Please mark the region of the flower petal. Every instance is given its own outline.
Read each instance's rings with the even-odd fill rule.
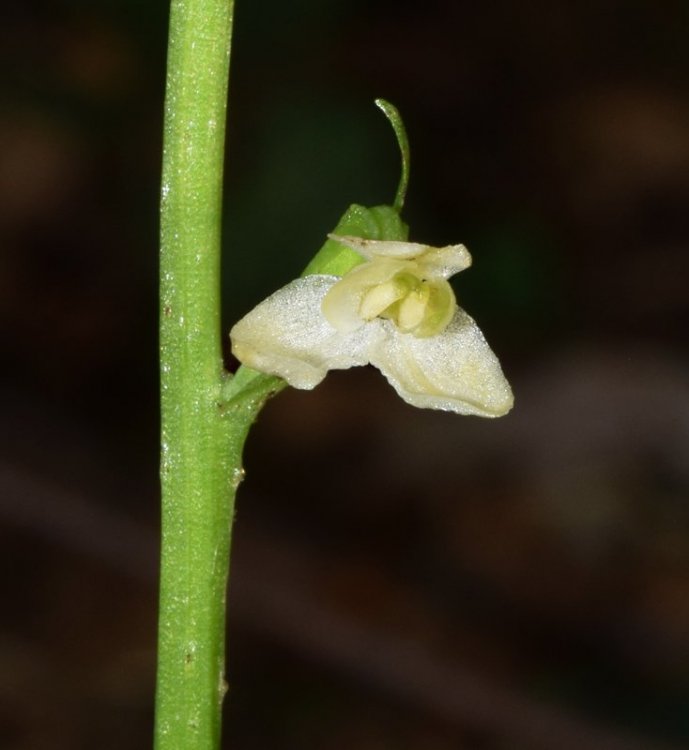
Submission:
[[[387,334],[384,340],[374,343],[369,353],[371,363],[379,368],[403,399],[414,406],[488,417],[496,417],[507,413],[513,406],[513,393],[503,374],[499,363],[473,319],[460,308],[445,330],[436,336],[421,338],[399,333],[388,320],[381,323]]]
[[[403,260],[416,260],[424,277],[429,279],[442,278],[446,279],[470,266],[472,262],[471,255],[465,246],[460,244],[437,248],[422,244],[396,241],[369,240],[357,237],[329,234],[328,237],[350,248],[369,260],[384,258]]]
[[[470,267],[472,263],[471,255],[464,245],[460,244],[437,248],[428,248],[427,252],[420,256],[417,260],[422,275],[427,278],[432,279],[440,277],[446,279]]]
[[[324,297],[339,278],[335,276],[311,275],[296,280],[274,293],[250,312],[233,327],[230,333],[233,353],[244,365],[263,372],[280,376],[295,388],[311,389],[321,382],[329,369],[343,369],[368,363],[368,350],[384,337],[381,325],[366,325],[350,333],[340,333],[325,320],[320,308]]]
[[[353,236],[341,236],[330,233],[327,237],[355,251],[368,260],[385,257],[393,258],[402,260],[415,258],[421,255],[429,249],[427,245],[399,241],[379,240],[371,240]]]
[[[364,295],[373,287],[388,281],[398,272],[406,270],[411,264],[407,261],[402,261],[391,259],[383,259],[373,262],[367,262],[354,268],[337,281],[333,286],[323,301],[322,310],[328,321],[338,330],[344,333],[351,332],[361,327],[365,322],[361,314],[361,306]]]

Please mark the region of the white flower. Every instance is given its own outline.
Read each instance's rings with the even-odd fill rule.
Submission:
[[[404,400],[415,406],[489,417],[502,416],[512,408],[513,394],[498,361],[473,319],[458,306],[447,278],[471,265],[471,256],[463,245],[435,248],[413,243],[330,236],[368,259],[341,277],[326,275],[311,275],[295,280],[266,299],[234,326],[231,333],[233,353],[243,364],[254,369],[279,376],[295,388],[312,389],[332,370],[371,363],[380,370]]]

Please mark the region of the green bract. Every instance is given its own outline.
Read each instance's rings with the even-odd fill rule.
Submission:
[[[330,369],[342,369],[370,363],[379,368],[404,400],[416,406],[490,417],[501,416],[511,409],[514,397],[498,361],[471,317],[458,307],[447,278],[471,265],[471,256],[462,244],[440,248],[394,240],[375,240],[329,235],[330,240],[357,254],[357,260],[344,275],[318,273],[299,278],[272,295],[236,324],[230,333],[235,356],[247,367],[281,377],[295,388],[310,389],[319,383]]]

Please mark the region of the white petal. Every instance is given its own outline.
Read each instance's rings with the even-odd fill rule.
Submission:
[[[388,281],[398,272],[406,270],[412,265],[408,262],[391,259],[383,259],[375,262],[367,262],[352,269],[334,284],[324,300],[322,307],[323,313],[329,322],[340,331],[345,333],[354,331],[362,326],[365,322],[360,313],[361,306],[364,295],[373,287]]]
[[[378,257],[387,257],[405,260],[415,258],[422,254],[429,249],[427,245],[398,241],[372,240],[351,236],[340,236],[333,234],[328,234],[329,238],[355,251],[369,260]]]
[[[329,234],[330,238],[350,248],[369,260],[380,258],[387,258],[401,260],[413,260],[417,261],[424,277],[430,279],[442,277],[446,279],[470,266],[472,262],[471,255],[465,246],[460,244],[437,248],[422,244],[396,241],[369,240],[357,237]]]
[[[382,321],[387,334],[383,341],[375,342],[370,352],[370,362],[379,368],[403,399],[414,406],[489,417],[501,416],[509,411],[513,404],[512,390],[503,374],[499,363],[473,319],[459,308],[446,330],[436,336],[421,338],[399,333],[389,321]]]
[[[333,328],[325,319],[321,311],[322,299],[339,278],[335,276],[311,275],[296,280],[274,293],[239,321],[230,332],[233,354],[244,364],[259,371],[280,376],[295,388],[312,389],[323,379],[329,369],[343,369],[368,363],[368,350],[385,335],[378,323],[366,325],[351,333],[342,333]]]
[[[437,248],[429,248],[427,252],[417,259],[418,264],[423,276],[430,279],[441,277],[447,279],[471,266],[472,260],[470,253],[464,245],[459,244]]]

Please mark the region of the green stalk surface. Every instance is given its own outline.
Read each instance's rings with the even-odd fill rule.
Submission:
[[[220,239],[226,107],[233,10],[233,0],[173,0],[171,6],[165,111],[161,213],[160,304],[162,538],[155,741],[156,750],[215,750],[220,744],[222,700],[227,688],[224,677],[225,605],[234,499],[242,475],[241,458],[247,431],[276,379],[255,375],[251,390],[243,395],[240,383],[248,377],[238,378],[236,388],[222,367],[220,319]]]
[[[268,397],[285,386],[284,381],[241,366],[233,378],[223,368],[221,340],[220,265],[223,166],[233,0],[172,0],[171,8],[165,109],[161,217],[160,291],[161,443],[162,537],[155,740],[156,750],[218,750],[220,743],[222,702],[227,688],[224,675],[226,598],[235,492],[242,477],[242,450],[251,424]],[[380,105],[395,127],[405,164],[394,207],[350,207],[334,231],[375,239],[406,239],[406,227],[399,218],[408,176],[408,150],[399,116],[393,106],[383,101]],[[363,259],[329,239],[304,272],[343,274]]]

